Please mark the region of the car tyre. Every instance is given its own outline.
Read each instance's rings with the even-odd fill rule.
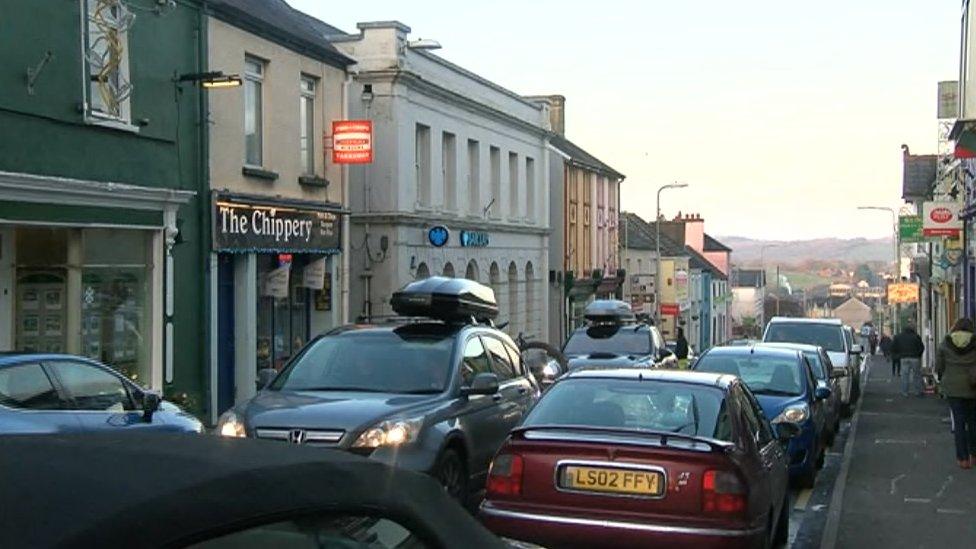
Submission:
[[[789,507],[789,493],[784,494],[784,499],[777,522],[772,540],[772,547],[784,547],[788,544],[789,528],[789,520],[790,516]]]
[[[812,489],[814,486],[818,470],[817,463],[819,460],[820,450],[819,447],[814,450],[817,457],[810,458],[808,466],[798,478],[798,484],[800,488],[808,489]]]
[[[448,448],[440,456],[435,467],[433,476],[441,485],[450,497],[462,504],[462,506],[466,504],[468,497],[468,478],[466,468],[460,455],[456,450]]]

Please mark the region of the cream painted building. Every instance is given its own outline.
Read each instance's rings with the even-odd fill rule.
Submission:
[[[254,394],[257,370],[280,367],[312,337],[346,321],[348,280],[347,243],[347,181],[344,167],[333,164],[326,152],[332,121],[346,119],[346,68],[352,61],[331,46],[325,37],[339,31],[278,1],[212,0],[208,22],[208,62],[209,70],[241,75],[241,87],[209,94],[209,168],[212,233],[211,274],[212,332],[210,385],[213,410],[219,413]]]

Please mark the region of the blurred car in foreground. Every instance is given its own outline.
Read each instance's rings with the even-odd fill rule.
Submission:
[[[674,370],[626,369],[588,369],[571,372],[554,384],[510,436],[493,461],[479,518],[493,531],[503,536],[551,547],[765,547],[786,542],[789,519],[787,461],[780,441],[746,386],[736,377]],[[796,427],[785,424],[778,432],[784,440],[796,433]]]
[[[0,545],[7,547],[192,547],[206,549],[273,547],[277,549],[328,547],[348,549],[401,548],[505,547],[502,543],[445,494],[443,489],[429,478],[341,452],[256,441],[220,438],[137,434],[129,436],[107,435],[0,436],[0,467],[5,477],[0,486]]]
[[[695,371],[733,375],[739,377],[756,397],[765,415],[774,425],[793,424],[799,428],[800,434],[789,442],[788,451],[791,477],[804,487],[812,487],[825,452],[823,437],[825,417],[825,402],[831,395],[830,388],[818,387],[813,374],[812,367],[802,352],[797,350],[759,346],[747,347],[716,347],[701,356],[694,366]]]
[[[204,430],[201,422],[172,403],[160,399],[159,395],[140,387],[109,367],[87,358],[63,354],[39,354],[9,352],[0,354],[0,434],[38,434],[105,431],[133,433],[138,432],[181,432],[200,433]]]

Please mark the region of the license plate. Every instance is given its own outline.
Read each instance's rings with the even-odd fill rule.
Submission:
[[[577,491],[582,491],[647,496],[660,496],[663,492],[663,476],[660,472],[618,468],[595,467],[566,465],[560,476],[562,488]]]

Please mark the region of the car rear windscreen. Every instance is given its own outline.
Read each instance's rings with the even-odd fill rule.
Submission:
[[[576,331],[567,342],[563,351],[567,355],[588,355],[597,353],[612,354],[620,356],[633,355],[648,355],[652,353],[652,348],[649,334],[646,330],[637,328],[633,325],[599,325]]]
[[[717,388],[684,383],[648,380],[577,378],[562,381],[554,385],[533,409],[523,422],[523,426],[542,426],[547,425],[600,427],[675,433],[726,440],[731,440],[731,428],[724,406],[724,393]]]
[[[842,326],[837,325],[806,323],[798,323],[779,322],[769,324],[763,342],[779,342],[808,344],[822,347],[829,352],[845,352],[844,335]]]

